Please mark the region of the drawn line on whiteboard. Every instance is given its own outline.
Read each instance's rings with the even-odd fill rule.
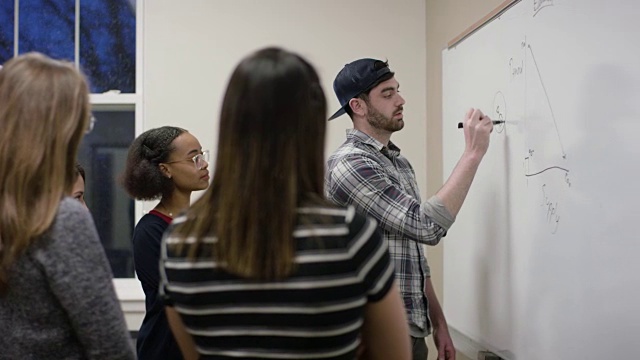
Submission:
[[[535,173],[527,174],[525,174],[526,177],[530,177],[538,175],[550,170],[556,169],[564,171],[564,172],[569,173],[569,170],[565,168],[563,168],[559,166],[551,166],[553,167],[549,167]]]
[[[553,0],[534,0],[534,12],[533,17],[535,17],[542,9],[546,7],[553,6]]]
[[[564,147],[561,140],[558,128],[556,119],[548,94],[546,87],[543,80],[534,54],[530,44],[526,44],[531,54],[537,73],[549,107],[551,115],[556,131],[562,154],[563,159],[566,159],[566,154],[564,150]]]

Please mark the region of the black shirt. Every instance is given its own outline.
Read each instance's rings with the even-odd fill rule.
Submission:
[[[170,219],[154,210],[142,217],[134,229],[133,240],[135,270],[145,294],[145,301],[146,313],[138,334],[136,345],[138,360],[175,359],[184,359],[170,329],[164,308],[164,303],[158,295],[160,247],[163,234],[169,225]]]

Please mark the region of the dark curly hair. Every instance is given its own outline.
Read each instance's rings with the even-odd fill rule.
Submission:
[[[153,200],[169,194],[173,191],[174,187],[173,181],[162,174],[159,164],[168,160],[169,156],[174,149],[172,145],[173,140],[183,133],[188,132],[184,129],[170,126],[151,129],[138,136],[132,143],[129,149],[126,166],[125,170],[120,180],[122,185],[129,195],[138,200]]]

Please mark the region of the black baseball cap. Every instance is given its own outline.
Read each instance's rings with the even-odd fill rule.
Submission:
[[[380,60],[367,58],[357,60],[345,65],[341,71],[337,75],[333,84],[334,91],[341,106],[339,110],[331,116],[328,120],[332,120],[346,113],[345,109],[348,105],[350,100],[368,91],[378,84],[380,79],[389,74],[394,74],[388,66],[388,63]]]

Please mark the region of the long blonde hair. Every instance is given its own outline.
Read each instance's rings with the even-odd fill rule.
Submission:
[[[75,180],[75,164],[78,147],[89,123],[90,109],[87,83],[84,76],[70,63],[51,59],[39,53],[30,53],[11,59],[0,71],[0,161],[0,295],[8,288],[8,272],[11,265],[37,237],[43,234],[52,224],[61,200],[71,189]]]

